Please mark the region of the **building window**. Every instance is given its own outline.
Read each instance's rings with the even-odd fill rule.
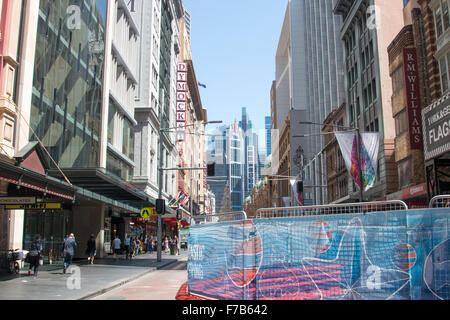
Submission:
[[[414,177],[412,163],[411,157],[407,159],[402,161],[398,163],[398,171],[400,188],[403,188],[413,184],[413,175]]]
[[[134,129],[132,124],[129,120],[125,118],[124,120],[123,131],[123,140],[122,151],[124,155],[125,155],[132,160],[134,159]]]
[[[437,38],[438,38],[450,27],[450,23],[449,8],[448,0],[442,0],[438,5],[438,6],[434,11],[435,26]]]
[[[407,131],[408,131],[408,123],[406,110],[404,110],[395,116],[395,120],[396,134],[398,136],[403,133]]]
[[[450,62],[449,64],[450,56],[450,52],[447,53],[447,54],[442,57],[439,61],[440,72],[441,84],[442,93],[445,93],[449,88],[449,72]]]
[[[398,92],[404,88],[404,75],[403,68],[400,66],[398,69],[393,72],[392,76],[393,92],[394,94]]]

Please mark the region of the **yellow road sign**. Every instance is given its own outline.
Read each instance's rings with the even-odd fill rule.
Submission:
[[[147,219],[151,218],[149,217],[158,216],[155,213],[155,208],[153,207],[149,207],[151,208],[144,208],[142,209],[140,214],[142,218]]]

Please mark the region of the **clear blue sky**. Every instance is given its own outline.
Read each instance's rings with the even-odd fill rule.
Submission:
[[[287,4],[287,0],[183,0],[184,5],[191,15],[191,44],[193,59],[197,80],[206,85],[206,89],[199,87],[203,104],[208,110],[208,120],[222,120],[226,124],[234,123],[234,119],[241,120],[241,108],[246,106],[255,130],[264,129],[264,117],[270,115],[270,88],[275,76],[275,56]]]

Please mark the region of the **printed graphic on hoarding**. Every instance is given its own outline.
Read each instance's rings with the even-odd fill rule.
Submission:
[[[188,279],[190,293],[217,299],[236,300],[304,300],[323,300],[327,299],[340,300],[409,300],[450,299],[449,275],[450,271],[449,258],[449,209],[423,209],[418,210],[381,212],[366,214],[345,214],[316,217],[312,216],[248,220],[192,226],[190,230],[189,241]]]

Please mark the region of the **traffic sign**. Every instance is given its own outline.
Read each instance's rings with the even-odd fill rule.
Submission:
[[[158,216],[155,213],[155,208],[153,207],[147,207],[149,208],[144,208],[142,209],[140,214],[142,218],[147,219],[151,218],[149,217]]]

